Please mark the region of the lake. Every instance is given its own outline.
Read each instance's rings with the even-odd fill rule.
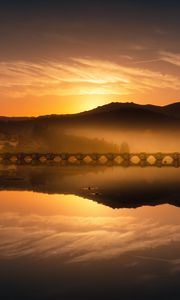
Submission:
[[[97,167],[89,166],[85,167],[15,166],[1,166],[0,175],[0,297],[7,300],[26,299],[117,299],[180,299],[180,178],[180,168],[145,168],[133,167],[129,168],[115,167]]]

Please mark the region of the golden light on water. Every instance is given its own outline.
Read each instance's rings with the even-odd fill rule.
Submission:
[[[134,210],[125,209],[115,210],[86,199],[71,195],[47,195],[28,192],[4,192],[0,192],[0,217],[1,253],[0,257],[9,258],[30,255],[41,258],[56,256],[60,257],[63,256],[65,261],[69,263],[94,261],[99,260],[108,260],[119,257],[127,252],[154,248],[155,249],[171,242],[172,234],[174,242],[179,242],[179,211],[174,207],[167,205],[162,205],[158,207],[144,207]]]
[[[0,194],[1,213],[11,211],[13,210],[18,211],[23,215],[27,213],[30,214],[47,215],[63,215],[86,216],[97,216],[98,214],[103,215],[108,215],[111,209],[105,206],[98,204],[95,202],[90,200],[84,199],[74,195],[55,195],[41,194],[30,192],[9,192],[1,191]]]

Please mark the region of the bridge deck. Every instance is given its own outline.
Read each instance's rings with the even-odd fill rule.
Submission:
[[[143,166],[141,167],[150,166],[155,166],[159,167],[168,166],[180,167],[180,153],[176,152],[177,153],[146,153],[139,153],[0,153],[0,163],[3,164],[29,165],[40,165],[47,164],[54,165],[52,164],[67,165],[105,165],[109,166],[113,165],[130,166]]]

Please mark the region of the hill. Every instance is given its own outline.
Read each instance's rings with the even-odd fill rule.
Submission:
[[[180,125],[180,102],[164,106],[148,105],[143,105],[132,103],[121,103],[117,102],[101,106],[91,110],[75,114],[59,115],[51,115],[35,117],[0,117],[0,141],[2,146],[4,140],[8,149],[14,148],[8,145],[8,140],[17,140],[16,150],[21,151],[52,151],[66,151],[68,148],[70,152],[79,151],[83,151],[88,152],[88,149],[94,149],[94,151],[110,151],[117,148],[115,144],[120,141],[120,143],[126,142],[134,147],[133,151],[157,151],[165,151],[177,151],[180,146],[178,140]],[[138,139],[140,149],[135,148]],[[168,149],[164,146],[169,144],[171,147]],[[159,139],[163,137],[161,145]],[[148,147],[152,143],[152,150]],[[73,145],[71,148],[71,141],[73,141]]]
[[[93,122],[97,123],[101,121],[102,122],[110,125],[112,123],[116,122],[126,127],[132,126],[135,127],[142,126],[149,127],[156,124],[164,126],[167,122],[167,120],[171,121],[170,125],[178,124],[180,121],[180,102],[179,102],[164,106],[150,105],[151,104],[143,105],[137,104],[132,102],[128,103],[112,102],[112,103],[101,106],[91,110],[75,114],[51,115],[42,116],[36,117],[0,117],[0,127],[4,124],[14,123],[14,125],[18,125],[18,123],[22,123],[26,124],[33,123],[56,123],[58,122],[63,124],[74,123],[89,122]]]

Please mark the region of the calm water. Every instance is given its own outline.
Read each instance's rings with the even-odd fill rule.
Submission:
[[[0,176],[0,299],[104,299],[180,299],[180,206],[180,170],[171,168],[164,169],[116,168],[86,169],[74,168],[2,167]]]

